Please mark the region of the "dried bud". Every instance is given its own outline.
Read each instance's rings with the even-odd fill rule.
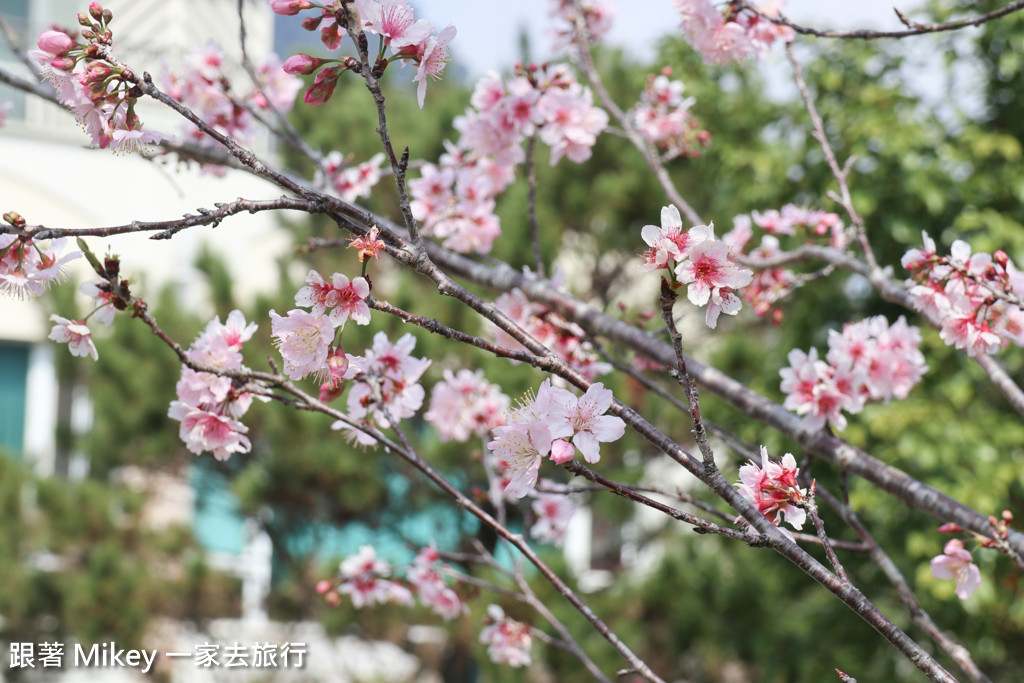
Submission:
[[[10,211],[3,214],[2,218],[6,222],[17,228],[21,228],[25,226],[26,222],[24,218],[20,214],[15,211]]]

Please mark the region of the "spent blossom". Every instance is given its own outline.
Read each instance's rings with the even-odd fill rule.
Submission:
[[[981,577],[979,568],[974,564],[971,553],[964,547],[964,543],[959,539],[952,539],[946,543],[942,554],[932,558],[930,563],[933,576],[939,579],[954,579],[956,584],[955,594],[962,600],[966,600],[980,585]]]

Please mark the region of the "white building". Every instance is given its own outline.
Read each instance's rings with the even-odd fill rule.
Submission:
[[[11,102],[8,122],[0,128],[0,208],[19,212],[29,224],[57,228],[91,228],[172,219],[235,198],[264,199],[280,197],[282,191],[248,174],[235,171],[220,179],[194,168],[177,167],[172,159],[148,159],[89,148],[89,139],[66,110],[0,83],[0,103]],[[79,454],[57,452],[57,424],[70,424],[73,433],[84,433],[91,425],[92,409],[85,389],[58,385],[54,355],[69,352],[48,341],[50,312],[72,317],[73,311],[50,311],[39,301],[22,301],[0,296],[0,447],[29,462],[38,474],[79,477],[88,472],[88,461]],[[175,287],[183,306],[202,313],[213,311],[193,264],[203,244],[216,253],[232,255],[225,262],[243,299],[278,289],[276,259],[291,252],[292,243],[274,215],[266,213],[228,219],[215,230],[205,227],[180,232],[171,240],[153,241],[141,233],[111,240],[86,239],[94,253],[101,256],[109,249],[121,257],[121,274],[137,281],[132,292],[147,299],[169,284]],[[109,0],[102,4],[113,12],[114,53],[134,70],[151,72],[157,83],[168,65],[182,64],[185,54],[214,40],[222,46],[235,78],[249,79],[240,68],[238,0]],[[76,0],[0,0],[0,11],[27,48],[33,47],[37,36],[53,24],[75,29],[77,13],[86,9],[89,3]],[[244,577],[247,614],[265,618],[261,604],[270,580],[270,553],[265,535],[249,529],[240,555],[213,556],[211,561]],[[245,2],[247,47],[255,60],[271,52],[274,17],[267,2]],[[138,109],[146,127],[180,137],[178,115],[151,101]],[[36,78],[0,39],[0,68],[23,78]],[[192,496],[177,496],[181,510],[167,510],[165,498],[156,501],[165,521],[191,517]],[[93,276],[83,258],[73,263],[71,288]],[[263,156],[273,153],[266,141],[255,150]]]

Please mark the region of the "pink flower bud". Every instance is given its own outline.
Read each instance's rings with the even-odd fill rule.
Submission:
[[[331,591],[325,595],[325,601],[329,606],[336,607],[340,605],[342,601],[341,597],[339,593],[335,591]]]
[[[39,37],[37,44],[40,50],[55,55],[62,55],[74,47],[76,43],[73,39],[64,32],[53,30],[45,30]]]
[[[340,71],[337,67],[330,68],[321,70],[316,76],[313,85],[306,92],[304,96],[304,102],[312,106],[317,106],[326,102],[332,96],[335,89]]]
[[[1001,250],[997,250],[993,255],[993,259],[998,265],[1004,269],[1006,269],[1008,261],[1009,260],[1007,254]]]
[[[89,13],[92,18],[98,21],[102,19],[103,13],[103,8],[96,2],[91,2],[89,8]]]
[[[290,16],[298,14],[302,10],[310,9],[313,5],[309,0],[271,0],[270,4],[274,13],[281,15]]]
[[[318,27],[324,16],[320,15],[321,16],[309,16],[303,19],[300,25],[304,29],[308,31],[315,31]]]
[[[950,522],[942,525],[938,528],[938,532],[950,535],[956,534],[962,532],[962,528],[958,524]]]
[[[330,591],[333,586],[333,582],[330,580],[324,579],[326,580],[322,580],[316,584],[316,592],[321,595],[323,595]]]
[[[570,461],[575,457],[575,447],[567,441],[563,439],[559,439],[552,442],[551,453],[551,460],[559,465]]]
[[[312,73],[322,65],[324,60],[306,54],[300,53],[287,59],[282,66],[282,70],[289,74],[298,75],[307,75]]]

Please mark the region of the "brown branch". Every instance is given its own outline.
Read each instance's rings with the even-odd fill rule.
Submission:
[[[893,31],[862,30],[846,31],[825,30],[802,26],[793,22],[780,13],[773,16],[759,11],[747,2],[737,3],[739,7],[778,25],[790,27],[796,33],[823,38],[854,39],[870,40],[887,38],[898,39],[924,34],[957,30],[962,28],[978,26],[1018,11],[1024,8],[1024,1],[1019,0],[991,12],[974,17],[942,23],[933,23],[927,24],[910,21],[903,12],[894,7],[894,11],[901,22],[908,27],[907,30]]]

